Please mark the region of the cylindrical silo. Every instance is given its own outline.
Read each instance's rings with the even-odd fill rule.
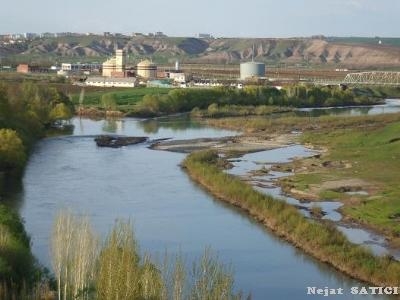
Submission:
[[[255,78],[265,77],[265,63],[255,62],[251,62],[241,63],[240,66],[240,78],[241,80],[245,80],[251,78]]]
[[[157,66],[150,61],[148,60],[147,60],[140,62],[137,66],[137,75],[144,78],[156,78],[157,76]]]

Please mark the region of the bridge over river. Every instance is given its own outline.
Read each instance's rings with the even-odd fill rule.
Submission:
[[[400,72],[386,71],[368,71],[370,72],[365,72],[351,73],[347,74],[343,80],[331,80],[317,79],[313,81],[314,84],[321,85],[336,85],[340,84],[349,85],[375,85],[396,86],[400,86]]]

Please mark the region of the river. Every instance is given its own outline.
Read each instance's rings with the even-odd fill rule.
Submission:
[[[93,135],[107,133],[140,136],[148,136],[152,139],[161,138],[188,139],[204,137],[218,137],[238,134],[234,132],[206,127],[184,119],[168,119],[145,121],[134,119],[124,119],[116,121],[80,119],[75,117],[72,121],[75,127],[73,135],[69,136],[44,139],[37,144],[30,158],[23,180],[22,190],[15,196],[27,231],[32,238],[32,250],[41,263],[50,267],[49,250],[49,237],[54,216],[61,208],[69,208],[77,213],[89,215],[96,231],[104,237],[110,229],[117,218],[130,218],[133,222],[141,251],[150,253],[154,256],[162,255],[166,250],[170,253],[181,252],[189,262],[201,255],[205,247],[209,246],[217,253],[221,261],[232,265],[235,275],[235,286],[246,293],[251,292],[253,299],[323,299],[327,297],[307,295],[307,287],[317,287],[344,288],[345,299],[387,299],[382,297],[350,295],[350,287],[363,285],[306,255],[289,244],[277,238],[261,226],[236,209],[215,200],[190,180],[178,165],[185,158],[184,154],[152,150],[144,144],[113,149],[109,148],[98,148],[93,140]]]

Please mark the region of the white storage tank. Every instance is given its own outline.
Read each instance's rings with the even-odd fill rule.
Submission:
[[[156,78],[157,76],[157,67],[155,64],[148,60],[147,60],[140,62],[137,66],[137,75],[143,78]]]
[[[260,62],[256,62],[252,61],[252,62],[241,63],[240,66],[240,78],[241,80],[245,80],[251,78],[255,78],[265,77],[265,64]]]

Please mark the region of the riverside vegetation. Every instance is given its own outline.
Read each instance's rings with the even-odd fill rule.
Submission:
[[[362,105],[369,105],[379,103],[384,97],[400,95],[400,90],[393,88],[365,88],[343,89],[339,87],[321,87],[302,85],[292,85],[279,90],[273,87],[263,86],[247,86],[242,89],[238,89],[230,87],[221,87],[209,89],[192,88],[185,89],[150,88],[116,89],[109,93],[93,90],[86,92],[83,101],[83,107],[87,109],[96,109],[97,113],[109,110],[117,110],[128,116],[145,117],[152,117],[171,114],[191,112],[194,117],[216,117],[244,115],[263,115],[290,110],[293,107],[316,107]],[[80,95],[76,92],[72,97],[75,104],[79,103]]]
[[[161,263],[155,263],[148,254],[140,255],[139,248],[130,222],[118,220],[104,242],[100,244],[99,239],[93,230],[87,217],[78,217],[67,211],[61,211],[55,219],[52,237],[52,262],[56,278],[58,299],[97,299],[108,300],[121,299],[191,299],[195,300],[210,299],[242,299],[242,294],[233,292],[233,274],[231,269],[218,262],[217,258],[207,248],[198,263],[194,263],[191,272],[187,274],[184,259],[180,254],[172,258],[166,255]]]
[[[309,221],[292,206],[254,190],[250,185],[231,175],[224,173],[220,166],[226,165],[218,155],[216,151],[208,150],[200,152],[194,152],[185,159],[183,166],[187,171],[191,178],[203,186],[210,192],[218,198],[242,209],[277,234],[316,258],[333,266],[337,269],[353,277],[378,286],[397,286],[400,282],[400,263],[387,256],[377,257],[364,247],[350,243],[343,234],[333,226],[328,224]]]
[[[27,81],[20,84],[0,83],[0,197],[5,194],[10,186],[19,181],[30,151],[36,140],[48,133],[56,122],[71,118],[73,110],[72,104],[67,97],[54,88],[42,86]],[[45,278],[45,272],[35,261],[30,249],[30,241],[18,214],[3,204],[0,204],[0,299],[7,299],[12,297],[21,298],[36,287],[36,291],[41,278]]]
[[[172,90],[165,95],[145,95],[142,100],[138,102],[132,113],[133,115],[144,116],[156,116],[164,114],[180,113],[193,111],[197,113],[201,110],[206,110],[213,116],[219,116],[218,112],[215,108],[235,105],[238,106],[257,106],[304,107],[335,106],[346,105],[364,105],[376,103],[377,98],[374,98],[372,90],[365,91],[364,95],[360,94],[355,90],[344,90],[334,87],[330,88],[310,87],[296,85],[281,90],[271,87],[247,86],[240,90],[228,87],[223,87],[211,89],[178,89]],[[271,113],[267,109],[264,113]],[[251,112],[245,112],[245,114],[253,114]],[[261,114],[263,109],[257,111]]]

